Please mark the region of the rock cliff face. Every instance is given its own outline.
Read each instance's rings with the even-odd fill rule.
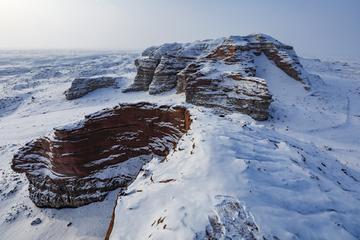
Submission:
[[[91,92],[97,89],[109,87],[118,88],[118,83],[121,79],[122,78],[104,77],[97,77],[95,78],[78,78],[73,81],[71,87],[64,93],[66,97],[67,100],[70,100],[82,97]]]
[[[29,182],[30,199],[39,207],[76,207],[96,201],[102,201],[108,192],[121,187],[125,187],[132,182],[143,165],[155,157],[163,159],[176,144],[180,138],[189,128],[191,121],[189,113],[184,107],[178,106],[171,107],[167,106],[159,106],[148,103],[138,103],[140,104],[121,105],[111,109],[106,109],[91,115],[86,116],[85,119],[75,124],[55,129],[53,137],[46,137],[30,142],[15,155],[12,162],[12,169],[17,172],[25,172]]]
[[[256,67],[253,59],[264,54],[289,76],[303,83],[305,88],[309,88],[311,84],[301,65],[293,47],[283,44],[268,36],[261,34],[252,34],[244,37],[236,36],[212,40],[197,41],[193,43],[179,44],[180,43],[166,44],[156,47],[152,47],[145,50],[140,58],[134,61],[138,71],[133,84],[123,91],[147,91],[151,94],[157,94],[177,87],[177,93],[185,92],[187,102],[201,106],[211,107],[228,111],[237,111],[247,114],[257,120],[266,120],[269,114],[268,110],[271,100],[271,95],[267,88],[265,79],[256,78]]]

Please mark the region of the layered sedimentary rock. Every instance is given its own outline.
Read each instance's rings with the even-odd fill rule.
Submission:
[[[301,65],[293,47],[283,44],[268,36],[261,34],[252,34],[244,37],[234,36],[212,40],[197,41],[193,43],[179,44],[180,43],[166,44],[156,47],[152,47],[145,50],[140,58],[134,61],[138,71],[133,84],[123,91],[147,91],[151,94],[155,94],[170,90],[177,87],[177,93],[185,92],[187,102],[197,105],[232,111],[238,111],[249,115],[257,120],[266,120],[269,114],[268,110],[271,100],[271,95],[267,88],[265,79],[256,78],[256,67],[253,60],[262,54],[266,55],[278,67],[291,77],[303,83],[305,88],[309,88],[311,84]]]
[[[94,77],[92,78],[78,78],[73,81],[71,87],[64,93],[66,97],[67,100],[70,100],[82,97],[91,92],[97,89],[109,87],[118,88],[118,83],[121,79],[122,78],[104,77]]]
[[[25,172],[29,182],[30,199],[39,207],[76,207],[96,201],[102,201],[108,192],[121,187],[125,187],[132,182],[143,165],[155,157],[163,159],[176,144],[180,138],[189,128],[191,121],[189,113],[183,106],[159,106],[147,103],[121,105],[111,109],[106,109],[88,116],[78,123],[55,129],[53,136],[49,137],[44,137],[29,143],[14,156],[12,163],[12,169],[17,172]]]

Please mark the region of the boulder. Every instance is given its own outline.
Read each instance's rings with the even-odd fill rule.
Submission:
[[[31,222],[31,225],[37,225],[41,223],[42,222],[40,218],[37,218]]]
[[[153,158],[164,159],[170,150],[174,148],[181,137],[189,128],[191,121],[189,112],[183,106],[159,106],[148,103],[120,105],[111,109],[105,109],[101,111],[87,116],[82,121],[55,129],[53,135],[49,137],[44,137],[28,143],[15,154],[12,163],[12,169],[17,172],[25,172],[29,182],[30,199],[39,207],[52,207],[56,208],[69,207],[76,207],[96,201],[102,201],[108,192],[121,187],[125,187],[133,181],[143,165]]]

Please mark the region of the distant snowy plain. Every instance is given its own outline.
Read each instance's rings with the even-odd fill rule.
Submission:
[[[258,122],[245,115],[235,113],[221,118],[210,109],[186,104],[184,94],[175,94],[175,90],[157,95],[150,95],[145,92],[122,93],[120,89],[106,88],[96,90],[79,99],[67,101],[63,93],[68,89],[75,78],[98,76],[123,77],[120,84],[124,87],[131,83],[137,72],[133,62],[140,53],[88,51],[0,51],[0,239],[103,239],[109,226],[118,191],[111,192],[104,201],[73,209],[39,209],[28,198],[28,183],[25,175],[13,172],[10,167],[13,154],[25,143],[52,132],[54,127],[79,121],[87,114],[122,103],[144,101],[172,105],[184,105],[189,109],[194,121],[189,132],[181,139],[176,149],[162,163],[155,159],[143,167],[144,171],[128,188],[124,197],[119,198],[116,210],[115,225],[110,239],[155,239],[204,239],[209,220],[214,214],[220,217],[219,209],[224,201],[232,201],[240,204],[249,217],[259,227],[256,238],[277,239],[360,239],[360,59],[324,57],[319,60],[313,57],[299,58],[306,71],[319,75],[326,84],[320,89],[305,90],[302,84],[289,77],[263,56],[257,59],[257,77],[264,78],[274,99],[270,107],[270,116],[267,121]],[[37,218],[41,218],[41,223],[30,225]]]

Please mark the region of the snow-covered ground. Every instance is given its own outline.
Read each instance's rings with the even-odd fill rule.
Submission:
[[[1,51],[0,58],[0,239],[103,239],[110,222],[118,191],[111,192],[103,202],[95,203],[75,209],[39,209],[29,200],[26,176],[11,171],[10,164],[14,153],[27,142],[51,132],[53,128],[82,119],[85,115],[119,103],[145,101],[169,104],[182,104],[189,108],[194,120],[190,130],[180,141],[176,149],[161,163],[155,159],[145,166],[146,174],[141,174],[118,201],[115,222],[111,239],[149,239],[187,239],[203,239],[210,224],[209,219],[220,219],[233,235],[237,233],[230,225],[235,221],[243,221],[238,214],[229,220],[223,212],[224,206],[229,203],[237,204],[246,216],[246,223],[256,223],[255,237],[273,239],[360,239],[360,59],[351,59],[324,57],[319,60],[309,57],[299,59],[307,71],[320,75],[326,84],[320,88],[307,92],[301,83],[289,77],[263,56],[254,63],[258,65],[257,76],[266,80],[274,101],[271,105],[271,116],[268,121],[258,122],[239,113],[220,117],[211,110],[184,103],[184,96],[173,91],[153,96],[145,92],[122,93],[120,89],[109,88],[96,90],[79,99],[67,101],[63,93],[70,87],[72,80],[79,77],[106,76],[123,77],[123,86],[128,85],[137,73],[133,61],[140,53],[68,51]],[[41,223],[30,225],[37,218],[41,218]]]

